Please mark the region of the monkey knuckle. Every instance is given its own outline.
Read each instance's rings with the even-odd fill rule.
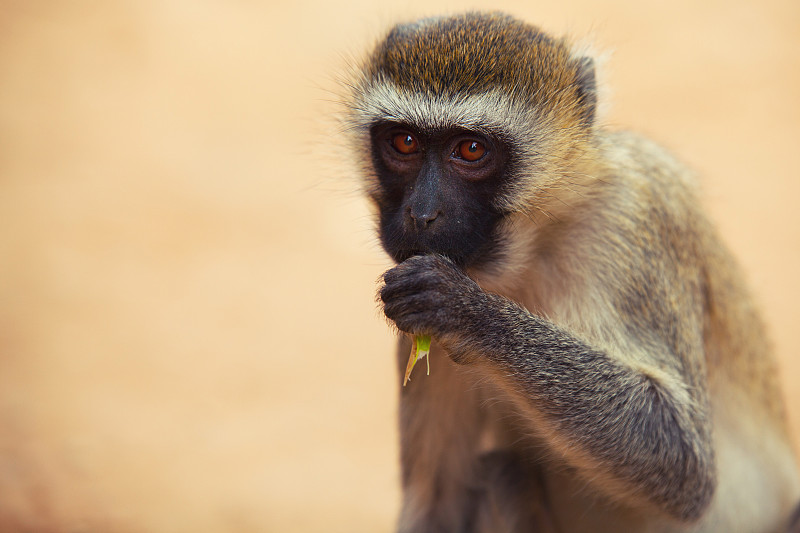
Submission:
[[[379,288],[378,293],[381,298],[389,297],[396,292],[399,285],[395,280],[386,282]]]
[[[429,256],[427,255],[414,255],[404,260],[400,265],[406,268],[412,268],[418,265],[423,264]]]
[[[384,282],[388,282],[392,280],[393,279],[395,279],[398,274],[398,266],[393,267],[385,271],[381,277]]]
[[[395,290],[391,288],[386,288],[380,292],[380,300],[384,306],[396,306],[402,303],[404,296],[400,291]]]
[[[404,294],[384,301],[384,310],[393,314],[402,313],[420,313],[430,309],[435,309],[437,300],[436,294],[429,291]]]
[[[428,331],[425,317],[415,313],[411,313],[400,317],[394,321],[398,329],[407,333],[416,334]]]
[[[450,270],[455,267],[449,261],[439,254],[414,255],[399,265],[404,271],[417,273],[420,275],[437,275],[444,271]]]

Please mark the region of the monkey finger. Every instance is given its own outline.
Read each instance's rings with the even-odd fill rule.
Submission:
[[[441,277],[431,272],[395,272],[394,269],[384,274],[384,285],[378,290],[382,299],[386,296],[417,293],[422,291],[435,289],[441,285]]]
[[[384,277],[384,287],[397,288],[405,287],[408,290],[423,290],[434,287],[439,283],[439,279],[436,275],[428,273],[395,273]]]
[[[385,282],[390,283],[394,281],[408,277],[418,277],[422,278],[435,277],[437,271],[432,268],[428,262],[415,261],[416,257],[407,260],[384,273],[383,278]]]
[[[405,314],[425,312],[433,313],[438,308],[436,295],[429,293],[421,293],[392,299],[384,301],[384,314],[389,318],[394,319]]]
[[[394,323],[397,328],[402,331],[414,335],[421,335],[426,334],[428,335],[435,334],[435,331],[429,326],[428,313],[422,312],[417,313],[409,313],[405,315],[394,318],[389,317]]]
[[[448,274],[460,276],[464,275],[462,271],[449,259],[439,254],[428,254],[426,255],[414,256],[406,260],[398,266],[407,269],[423,272],[435,273],[439,275]]]
[[[378,292],[378,299],[385,304],[388,303],[413,299],[413,301],[425,301],[427,305],[435,305],[438,307],[447,307],[450,301],[454,299],[453,294],[458,292],[458,288],[452,287],[446,284],[438,283],[433,280],[414,280],[410,280],[406,283],[385,284]]]

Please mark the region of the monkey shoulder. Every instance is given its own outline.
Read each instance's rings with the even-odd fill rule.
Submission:
[[[598,144],[600,151],[600,158],[604,163],[607,171],[611,173],[610,181],[630,190],[648,193],[659,193],[658,197],[667,200],[687,201],[687,196],[696,197],[698,188],[697,175],[672,153],[659,143],[636,132],[623,130],[602,132],[598,136]],[[648,194],[647,199],[656,199],[652,194]]]
[[[597,188],[599,197],[587,214],[593,227],[600,228],[599,239],[633,248],[628,251],[638,257],[645,253],[649,258],[664,252],[675,261],[694,264],[704,253],[706,247],[719,247],[719,240],[712,225],[705,215],[701,203],[698,184],[695,173],[664,147],[646,137],[630,131],[612,131],[598,135],[600,169],[598,173]]]

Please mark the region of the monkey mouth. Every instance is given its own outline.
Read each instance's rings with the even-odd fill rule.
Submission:
[[[414,256],[436,254],[444,256],[460,267],[465,268],[471,264],[474,258],[468,255],[453,249],[447,246],[418,246],[397,248],[392,250],[385,248],[395,262],[400,263]]]
[[[494,232],[478,227],[462,228],[458,231],[443,231],[413,232],[405,231],[401,226],[389,223],[382,226],[380,233],[381,245],[394,261],[400,263],[416,255],[438,254],[446,257],[461,268],[473,267],[492,256],[493,240]]]

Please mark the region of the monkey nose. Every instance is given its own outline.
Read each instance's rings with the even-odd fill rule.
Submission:
[[[416,228],[420,230],[426,229],[430,223],[434,221],[440,214],[440,210],[422,210],[418,211],[412,208],[409,212],[410,217],[414,222]]]

